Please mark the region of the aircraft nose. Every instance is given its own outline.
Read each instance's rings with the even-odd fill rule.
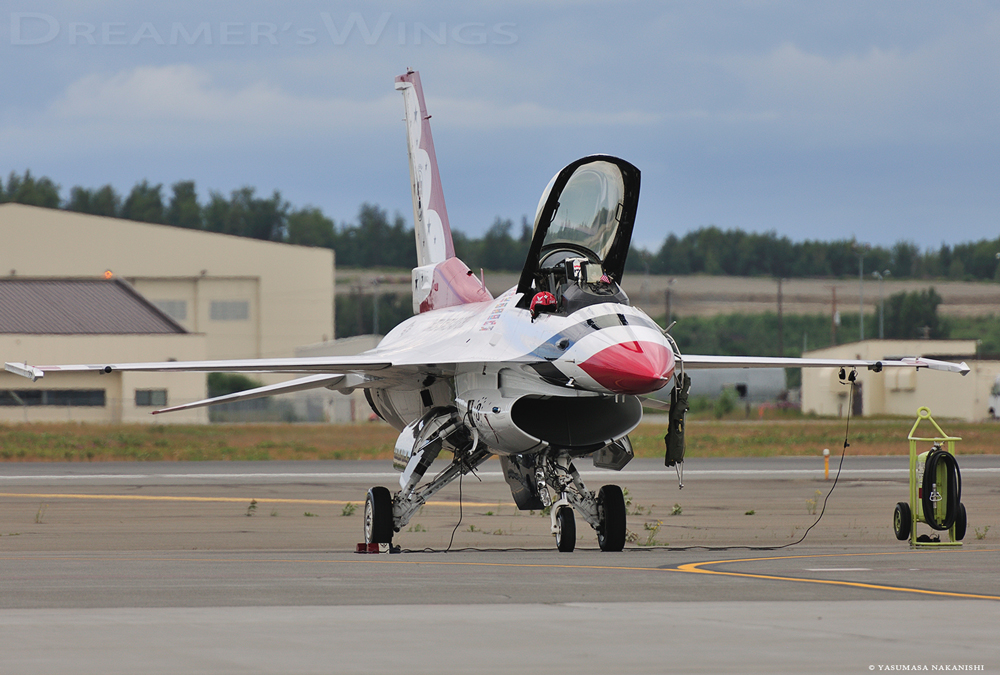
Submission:
[[[620,394],[646,394],[659,389],[666,385],[673,373],[675,362],[672,350],[664,344],[646,341],[623,341],[604,348],[579,365],[591,377],[607,390]]]

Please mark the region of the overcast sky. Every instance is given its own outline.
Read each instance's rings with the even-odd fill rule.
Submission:
[[[852,238],[881,245],[908,239],[923,248],[1000,236],[1000,3],[951,1],[769,2],[572,2],[568,0],[345,3],[182,2],[156,3],[6,1],[0,16],[0,173],[29,169],[68,188],[112,184],[124,194],[140,179],[165,185],[193,178],[202,198],[250,184],[265,196],[277,189],[295,206],[316,205],[339,223],[353,221],[363,201],[412,217],[401,100],[392,79],[409,67],[421,71],[452,227],[479,235],[497,218],[532,218],[541,191],[555,171],[582,155],[600,152],[621,156],[642,169],[642,186],[635,240],[650,247],[703,225],[777,232],[794,240]]]

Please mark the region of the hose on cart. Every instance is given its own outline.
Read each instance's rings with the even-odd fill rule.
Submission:
[[[954,455],[938,447],[929,451],[925,463],[922,487],[922,504],[924,520],[932,529],[940,531],[951,529],[959,513],[961,498],[961,477],[957,461]],[[945,465],[947,485],[947,502],[944,520],[938,521],[936,514],[936,502],[940,500],[933,497],[939,494],[936,489],[938,468],[941,464]]]

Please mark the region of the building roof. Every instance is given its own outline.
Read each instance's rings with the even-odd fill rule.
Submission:
[[[9,277],[0,279],[0,333],[13,334],[65,335],[96,334],[161,334],[186,333],[185,329],[153,305],[121,279],[46,279]]]

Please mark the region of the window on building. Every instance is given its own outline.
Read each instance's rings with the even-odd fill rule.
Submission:
[[[167,389],[137,389],[135,392],[135,405],[138,407],[159,407],[166,406],[167,402]]]
[[[187,318],[187,301],[183,300],[151,300],[152,304],[154,305],[164,313],[176,321],[185,321]]]
[[[249,301],[212,301],[210,305],[210,319],[216,321],[245,321],[249,319]]]
[[[0,390],[0,406],[10,407],[23,406],[91,407],[104,407],[106,403],[106,392],[102,389],[78,389],[44,390],[32,389],[34,390]]]

